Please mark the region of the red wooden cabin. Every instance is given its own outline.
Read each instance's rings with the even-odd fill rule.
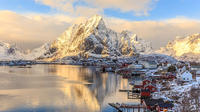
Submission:
[[[134,88],[143,88],[143,85],[134,85]]]
[[[141,93],[139,94],[141,94],[141,98],[144,99],[145,98],[149,98],[151,94],[150,90],[148,89],[141,89]]]
[[[177,77],[173,75],[171,73],[169,76],[168,74],[168,79],[175,79]]]
[[[144,89],[149,89],[151,93],[152,92],[156,92],[157,90],[156,86],[155,86],[151,84],[144,86]]]

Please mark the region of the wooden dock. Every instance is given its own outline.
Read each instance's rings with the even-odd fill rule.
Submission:
[[[140,99],[141,97],[140,93],[137,93],[132,90],[128,90],[124,89],[125,90],[121,89],[120,88],[119,92],[127,92],[127,98],[130,99]]]
[[[114,108],[119,112],[145,112],[147,108],[145,106],[141,105],[136,105],[122,104],[113,103],[109,103],[110,106]]]
[[[130,99],[140,99],[141,97],[142,96],[138,93],[135,93],[131,91],[128,91],[127,94],[127,98]]]
[[[119,92],[131,92],[132,90],[120,89],[119,88]]]

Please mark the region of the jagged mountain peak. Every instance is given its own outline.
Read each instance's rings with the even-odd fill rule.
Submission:
[[[130,41],[135,41],[135,42],[139,40],[143,40],[139,38],[138,38],[137,34],[135,34],[132,32],[127,30],[123,30],[120,34],[121,34],[121,38],[122,37],[130,38],[132,40]]]
[[[77,38],[73,38],[74,37],[78,37],[82,36],[83,38],[83,36],[86,37],[93,33],[94,33],[95,30],[101,30],[106,29],[106,27],[102,17],[98,15],[96,15],[90,18],[86,21],[80,24],[75,24],[68,28],[57,40],[57,41],[61,41],[64,42],[70,40],[68,39],[75,39]],[[71,35],[73,37],[71,38]]]
[[[87,26],[88,25],[90,25],[94,27],[98,27],[100,25],[104,25],[105,27],[105,24],[102,16],[96,15],[92,16],[94,17],[89,18],[86,22],[87,23],[83,23]]]
[[[194,33],[196,34],[189,35],[185,37],[178,36],[174,39],[177,41],[177,40],[184,41],[185,40],[189,42],[192,42],[200,38],[200,33]]]
[[[97,56],[98,54],[98,57],[111,56],[132,55],[135,53],[137,48],[141,51],[145,51],[146,47],[150,45],[142,45],[146,43],[140,39],[138,39],[137,35],[132,33],[129,31],[123,31],[120,33],[116,32],[111,29],[107,28],[104,21],[102,17],[98,15],[95,15],[84,22],[80,24],[73,25],[66,30],[56,41],[55,40],[51,46],[51,47],[57,49],[56,54],[53,59],[56,59],[63,58],[67,56],[78,55],[83,55],[87,57],[90,56]]]

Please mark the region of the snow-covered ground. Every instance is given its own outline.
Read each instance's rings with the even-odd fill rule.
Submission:
[[[200,110],[200,108],[197,108],[198,105],[200,107],[198,102],[200,98],[200,93],[199,95],[200,89],[200,83],[196,81],[193,81],[182,84],[184,85],[179,85],[174,81],[170,82],[169,83],[170,90],[160,91],[153,94],[153,98],[163,98],[169,100],[174,101],[174,106],[173,110],[177,112],[199,112]],[[159,88],[162,88],[162,85],[159,85]],[[194,92],[198,92],[197,94]]]

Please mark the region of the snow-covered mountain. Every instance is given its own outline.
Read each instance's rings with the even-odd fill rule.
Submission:
[[[23,52],[20,52],[22,51],[18,49],[20,48],[18,48],[14,45],[10,45],[10,44],[4,42],[0,42],[0,61],[15,60],[25,59],[23,58],[25,57]]]
[[[176,37],[176,39],[168,43],[166,47],[162,47],[159,51],[156,52],[159,53],[160,53],[175,57],[176,59],[184,61],[191,61],[200,62],[200,34],[195,34],[185,37]]]
[[[57,59],[61,59],[67,56],[72,56],[91,57],[97,57],[116,56],[130,56],[136,53],[147,52],[152,51],[152,49],[150,43],[143,40],[137,37],[137,35],[132,33],[128,31],[123,31],[120,33],[118,33],[106,27],[102,17],[97,15],[96,15],[89,19],[85,22],[78,25],[76,24],[67,29],[58,39],[51,44],[51,49],[55,50],[54,54],[52,58],[53,60]]]
[[[107,28],[101,16],[96,15],[94,16],[81,24],[77,24],[73,25],[67,29],[64,33],[53,42],[51,43],[45,44],[40,47],[30,51],[28,53],[24,54],[20,52],[15,48],[11,47],[14,49],[14,53],[9,56],[14,56],[11,58],[6,56],[9,54],[2,54],[0,56],[5,58],[5,57],[9,59],[10,58],[11,60],[15,58],[18,59],[35,60],[40,59],[52,61],[53,60],[61,59],[72,56],[85,57],[97,57],[101,58],[109,56],[109,57],[124,56],[131,56],[137,53],[148,53],[152,51],[151,43],[143,40],[137,37],[137,35],[132,33],[128,31],[123,31],[120,33],[116,32],[111,29]],[[9,45],[2,45],[5,47],[2,49],[9,49],[10,47]],[[4,51],[7,53],[7,50],[2,50]]]

